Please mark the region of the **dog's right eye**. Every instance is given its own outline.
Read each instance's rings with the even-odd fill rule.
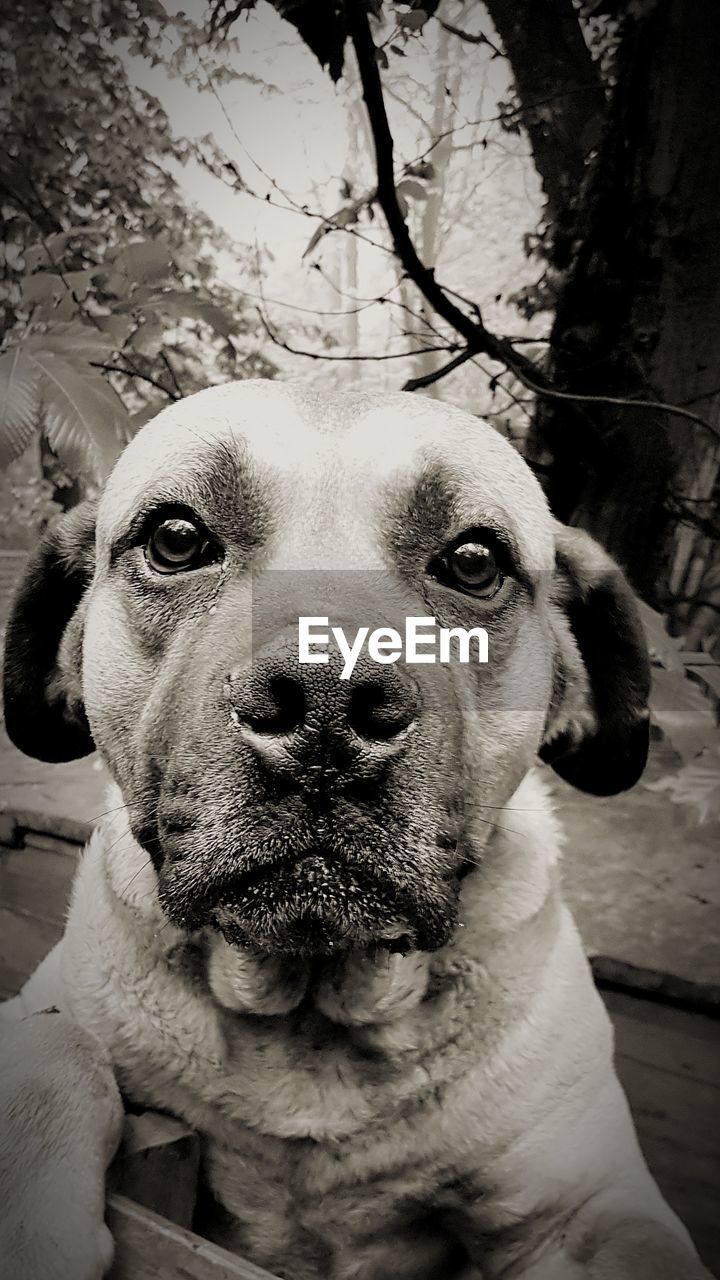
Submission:
[[[181,517],[164,519],[152,532],[145,547],[146,560],[152,569],[159,573],[168,574],[195,569],[207,562],[210,543],[205,530],[189,518]]]

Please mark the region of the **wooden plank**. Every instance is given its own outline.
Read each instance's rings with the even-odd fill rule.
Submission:
[[[644,967],[610,956],[595,954],[589,958],[596,983],[604,991],[609,988],[632,998],[646,993],[671,1006],[676,1004],[686,1011],[712,1013],[716,1018],[720,1009],[720,984],[704,980],[698,980]]]
[[[616,1031],[616,1066],[633,1112],[640,1143],[650,1168],[669,1204],[673,1207],[687,1227],[706,1265],[715,1273],[720,1273],[720,1219],[716,1210],[720,1180],[720,1026],[711,1018],[619,993],[604,993]]]
[[[20,834],[33,832],[64,840],[82,848],[92,833],[93,823],[69,817],[64,814],[44,811],[14,804],[4,811],[4,821],[12,825]]]
[[[71,886],[77,865],[77,854],[63,851],[51,852],[45,849],[0,850],[0,903],[5,910],[18,914],[28,915],[62,926],[65,921]]]
[[[111,1191],[122,1194],[176,1224],[188,1228],[192,1226],[196,1200],[200,1147],[198,1135],[184,1123],[170,1116],[150,1110],[126,1116],[122,1144],[108,1173],[108,1186]]]
[[[278,1280],[271,1274],[188,1231],[167,1221],[151,1211],[121,1196],[112,1195],[108,1203],[107,1222],[116,1243],[115,1261],[109,1275],[109,1280],[220,1280]]]
[[[616,1052],[625,1058],[666,1070],[689,1081],[705,1083],[716,1088],[720,1085],[720,1022],[699,1014],[690,1014],[684,1011],[640,999],[609,993],[606,1003],[614,1023],[616,1038]]]
[[[15,993],[61,937],[63,930],[62,925],[37,918],[30,915],[17,914],[0,906],[0,986]]]
[[[32,830],[20,829],[24,839],[24,845],[26,849],[34,851],[38,850],[52,852],[62,855],[69,855],[77,860],[80,851],[83,846],[62,837]]]
[[[684,1039],[689,1037],[713,1045],[716,1053],[720,1054],[720,1012],[708,1007],[703,1014],[697,1014],[694,1008],[677,1007],[663,1000],[644,997],[643,992],[604,990],[600,993],[614,1021],[617,1014],[621,1018],[624,1014],[633,1023],[658,1028],[664,1033]]]

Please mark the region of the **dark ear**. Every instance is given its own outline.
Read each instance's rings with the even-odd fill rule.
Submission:
[[[96,503],[86,502],[66,515],[46,534],[30,561],[17,594],[7,629],[4,663],[4,711],[7,734],[16,746],[27,755],[49,762],[67,761],[87,755],[95,749],[83,706],[81,678],[82,615],[79,607],[94,572],[95,523]]]
[[[647,705],[650,688],[650,666],[646,641],[634,595],[618,566],[590,536],[582,531],[557,525],[554,609],[558,645],[557,694],[540,755],[568,782],[582,790],[597,795],[612,795],[630,788],[639,780],[645,766],[649,743],[649,718]]]

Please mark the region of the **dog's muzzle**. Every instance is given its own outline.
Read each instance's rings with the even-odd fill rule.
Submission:
[[[342,659],[331,651],[327,665],[302,665],[286,637],[267,648],[249,669],[221,673],[223,728],[216,726],[195,772],[184,749],[173,752],[166,766],[158,806],[159,838],[165,855],[160,870],[160,897],[168,917],[185,928],[218,927],[231,942],[271,952],[326,953],[341,947],[375,944],[432,949],[445,943],[454,917],[453,838],[421,807],[428,804],[427,760],[440,753],[427,739],[423,693],[413,675],[402,665],[382,666],[362,656],[348,679],[341,679]]]

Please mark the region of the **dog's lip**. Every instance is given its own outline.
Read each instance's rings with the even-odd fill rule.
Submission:
[[[259,864],[250,866],[234,873],[227,887],[231,891],[244,891],[274,875],[285,875],[289,873],[296,873],[304,868],[311,872],[315,870],[330,870],[333,864],[341,855],[332,853],[327,849],[320,847],[314,847],[292,854],[275,856]]]

